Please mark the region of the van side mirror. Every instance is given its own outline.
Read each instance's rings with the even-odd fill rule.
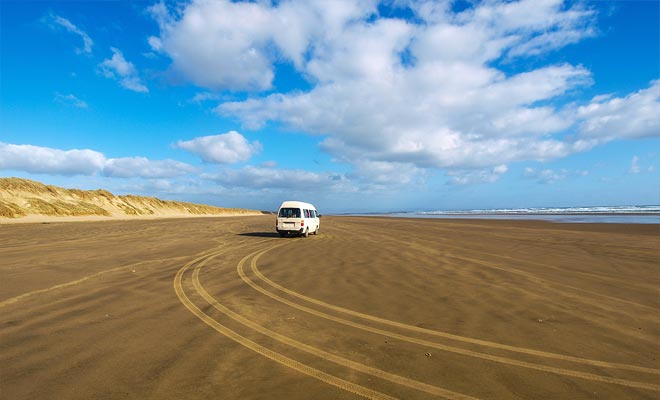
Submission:
[[[323,216],[320,214],[318,214],[317,217],[320,218]]]

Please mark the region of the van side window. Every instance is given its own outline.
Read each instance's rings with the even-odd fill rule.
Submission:
[[[304,211],[305,215],[305,218],[310,218],[309,214],[309,210],[305,209]]]

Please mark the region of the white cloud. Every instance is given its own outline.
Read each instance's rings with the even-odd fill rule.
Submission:
[[[480,8],[480,14],[484,15],[483,22],[493,24],[509,34],[518,37],[522,31],[524,39],[517,43],[509,50],[508,55],[513,57],[536,55],[565,46],[595,35],[595,30],[593,26],[595,18],[595,12],[579,2],[569,5],[563,0],[523,0],[517,3],[504,2],[499,4],[490,5]]]
[[[654,165],[652,165],[652,160],[655,156],[652,152],[651,155],[646,157],[640,157],[636,155],[632,157],[628,171],[629,174],[654,173],[655,169]]]
[[[151,47],[172,60],[172,69],[194,84],[213,90],[271,91],[277,63],[290,63],[311,86],[309,90],[250,95],[247,100],[222,102],[215,110],[223,116],[238,117],[248,129],[259,129],[270,121],[308,134],[325,136],[320,147],[339,161],[353,165],[352,179],[377,185],[387,182],[418,183],[431,168],[446,169],[454,184],[496,181],[504,172],[500,166],[519,161],[553,159],[588,150],[607,140],[658,135],[658,84],[623,98],[596,98],[588,106],[562,105],[564,96],[593,83],[590,71],[580,65],[543,63],[547,53],[595,35],[596,11],[585,4],[555,0],[487,1],[474,3],[461,13],[451,12],[451,2],[399,1],[388,4],[392,7],[409,7],[417,19],[384,18],[378,14],[378,1],[335,1],[330,8],[325,1],[242,2],[194,0],[173,10],[160,2],[149,9],[160,27],[160,34],[149,39]],[[210,141],[205,145],[194,140],[177,144],[211,162],[234,162],[250,158],[228,156],[222,145],[216,158]],[[540,64],[527,59],[540,56]]]
[[[302,170],[284,169],[279,169],[264,167],[247,166],[240,169],[227,169],[218,173],[210,174],[203,174],[201,178],[215,182],[227,188],[244,188],[257,190],[264,189],[276,190],[319,191],[330,191],[340,188],[344,191],[349,190],[350,184],[345,176],[341,174],[325,172],[321,173],[311,172]]]
[[[538,170],[534,168],[529,167],[525,168],[523,176],[526,178],[532,179],[542,184],[550,184],[555,183],[559,181],[565,180],[569,175],[568,171],[564,169],[557,171],[549,169]]]
[[[201,190],[199,187],[187,185],[188,181],[183,179],[169,180],[171,179],[149,179],[145,180],[135,180],[125,181],[119,186],[118,186],[121,192],[134,194],[143,194],[147,196],[154,196],[154,194],[179,195],[184,194],[189,196],[197,193]],[[212,190],[207,191],[212,192]]]
[[[169,178],[196,172],[194,166],[173,160],[152,160],[142,157],[108,158],[100,152],[88,149],[82,149],[64,150],[40,146],[8,144],[0,142],[0,170],[12,170],[53,175],[93,175],[99,173],[109,177],[126,178],[136,177],[147,178]]]
[[[150,160],[144,157],[127,157],[123,158],[113,158],[106,160],[102,173],[106,176],[124,178],[134,177],[153,178],[169,178],[183,175],[194,172],[196,170],[193,166],[174,160]]]
[[[220,100],[222,97],[222,95],[218,93],[210,92],[199,92],[201,93],[196,93],[192,99],[189,102],[198,104],[203,102],[215,100]]]
[[[263,167],[268,168],[274,168],[277,166],[277,162],[273,160],[269,160],[271,161],[266,161],[261,163],[260,165]]]
[[[319,39],[331,38],[339,40],[347,24],[354,19],[359,19],[376,12],[375,1],[369,0],[348,1],[344,0],[334,1],[330,7],[326,1],[289,0],[273,6],[265,2],[244,2],[195,0],[178,10],[170,11],[162,2],[150,7],[151,14],[160,25],[160,36],[148,39],[153,50],[166,53],[172,60],[173,69],[198,85],[214,89],[247,90],[265,90],[271,88],[274,75],[273,61],[291,60],[297,68],[303,68],[306,61],[306,54],[312,46],[321,57],[327,50],[332,53],[335,48],[324,44]]]
[[[458,14],[451,13],[451,2],[410,2],[415,13],[425,22],[424,31],[416,40],[415,51],[424,60],[469,60],[483,62],[497,59],[504,55],[509,58],[524,57],[541,54],[570,44],[595,34],[593,27],[595,13],[578,3],[568,7],[563,0],[523,0],[521,1],[497,1],[479,2]]]
[[[604,140],[611,140],[619,138],[631,138],[660,137],[660,80],[652,81],[649,87],[623,97],[603,96],[596,97],[588,104],[577,109],[577,117],[580,124],[580,132],[583,136],[597,138]]]
[[[62,150],[38,146],[9,144],[0,142],[0,169],[17,170],[33,173],[40,173],[54,175],[90,175],[102,169],[105,162],[105,158],[103,154],[96,151],[85,149]]]
[[[485,183],[492,183],[498,181],[502,175],[508,171],[508,167],[505,165],[499,165],[492,168],[479,169],[465,170],[466,169],[452,170],[448,171],[447,175],[451,177],[449,183],[453,185],[465,185]]]
[[[213,163],[228,164],[246,161],[261,150],[263,146],[257,141],[249,142],[246,138],[236,131],[230,131],[224,134],[208,136],[198,137],[188,141],[178,141],[176,147],[186,150],[197,155],[206,162]]]
[[[389,188],[394,188],[406,185],[417,184],[423,184],[427,179],[429,174],[427,170],[416,167],[413,163],[373,161],[357,159],[353,163],[353,171],[347,177],[356,182],[361,184],[361,190],[383,190]]]
[[[633,156],[629,170],[629,173],[633,174],[637,174],[641,172],[641,168],[639,164],[639,157],[637,156]]]
[[[88,104],[84,101],[78,98],[74,94],[63,95],[65,94],[56,93],[53,101],[63,104],[68,105],[79,108],[88,108]]]
[[[160,3],[151,8],[152,15],[161,23],[161,38],[149,38],[149,43],[155,51],[165,51],[173,58],[173,67],[200,86],[216,88],[245,89],[243,88],[266,89],[270,87],[274,75],[268,56],[264,53],[268,36],[265,31],[269,25],[266,7],[255,3],[234,3],[227,1],[195,1],[187,5],[181,19],[176,21],[168,15],[164,6]]]
[[[162,43],[160,39],[155,37],[149,37],[148,39],[148,43],[152,49],[156,52],[160,52],[163,50],[162,47]]]
[[[560,141],[550,136],[571,127],[571,121],[550,105],[538,106],[537,102],[553,100],[569,91],[591,82],[590,73],[582,67],[565,64],[553,65],[509,76],[487,64],[491,60],[504,56],[507,51],[537,37],[548,28],[558,32],[584,25],[592,15],[591,11],[563,10],[559,1],[544,2],[537,11],[535,2],[488,3],[458,17],[449,15],[445,9],[426,24],[418,24],[396,19],[368,20],[373,10],[369,7],[361,8],[362,14],[352,14],[327,34],[310,33],[311,53],[306,63],[298,63],[303,73],[308,74],[317,84],[306,93],[277,94],[221,104],[216,110],[222,115],[239,117],[248,128],[259,128],[269,121],[281,122],[290,127],[310,133],[328,135],[321,147],[342,161],[364,159],[374,162],[412,163],[418,168],[462,168],[489,167],[526,159],[538,160],[559,157],[587,148],[586,142]],[[409,65],[401,57],[407,51],[413,61]]]
[[[76,52],[80,53],[82,52],[90,54],[92,50],[93,41],[86,32],[83,31],[76,26],[67,19],[57,15],[51,14],[45,17],[45,21],[54,28],[56,27],[60,27],[71,33],[73,33],[81,37],[83,41],[83,49],[76,49]]]
[[[424,184],[429,174],[426,170],[416,168],[412,164],[365,161],[358,161],[351,173],[341,173],[329,171],[319,172],[314,172],[297,169],[278,169],[274,162],[266,162],[258,166],[248,166],[238,169],[226,169],[216,173],[207,173],[200,175],[203,179],[215,182],[228,190],[241,189],[252,191],[258,191],[265,190],[285,193],[290,196],[297,194],[304,196],[324,194],[330,195],[356,193],[369,193],[376,192],[380,193],[404,186]]]
[[[138,92],[148,92],[148,88],[141,82],[134,64],[133,64],[125,59],[121,51],[116,48],[112,47],[113,56],[109,59],[106,59],[99,64],[99,70],[105,77],[118,80],[123,87],[130,90]]]

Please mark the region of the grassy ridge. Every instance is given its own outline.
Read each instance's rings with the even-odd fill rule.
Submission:
[[[123,215],[132,216],[153,215],[151,216],[177,214],[184,215],[188,214],[193,215],[251,214],[259,213],[259,211],[236,208],[226,208],[183,202],[164,200],[153,197],[126,195],[117,196],[105,190],[91,190],[67,189],[21,178],[0,178],[0,217],[17,218],[29,215],[64,216],[102,216]]]

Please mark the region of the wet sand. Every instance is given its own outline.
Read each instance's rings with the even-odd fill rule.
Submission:
[[[659,225],[566,224],[532,221],[404,219],[367,217],[322,217],[320,235],[306,238],[280,238],[274,231],[274,216],[0,225],[0,399],[343,399],[366,398],[535,399],[657,399],[660,395],[660,229]]]

